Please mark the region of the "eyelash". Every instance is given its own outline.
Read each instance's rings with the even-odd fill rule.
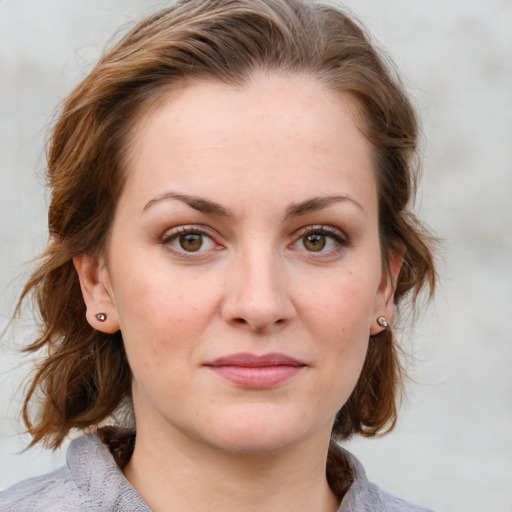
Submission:
[[[294,246],[298,244],[304,244],[304,240],[307,236],[316,235],[324,236],[332,240],[336,246],[332,249],[324,251],[322,246],[321,251],[308,251],[303,245],[301,249],[296,249],[306,253],[308,258],[315,259],[336,255],[345,248],[350,246],[350,240],[348,236],[340,230],[331,226],[319,225],[311,225],[300,229],[293,235],[294,241],[290,246]],[[199,259],[203,253],[210,251],[208,249],[204,250],[190,251],[182,250],[172,247],[171,243],[183,236],[190,234],[199,235],[208,239],[215,245],[217,250],[223,247],[216,242],[212,233],[201,226],[179,226],[168,231],[162,236],[161,243],[171,252],[181,258]]]

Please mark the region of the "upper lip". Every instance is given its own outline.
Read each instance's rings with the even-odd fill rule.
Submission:
[[[306,366],[306,364],[288,355],[277,353],[270,353],[261,355],[257,355],[248,353],[237,353],[226,356],[220,357],[212,361],[205,363],[205,366],[231,366],[252,367],[256,368],[260,367],[279,366],[292,366],[297,367]]]

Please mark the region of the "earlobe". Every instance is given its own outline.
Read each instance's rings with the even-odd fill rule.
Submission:
[[[401,246],[396,249],[391,251],[388,268],[384,269],[378,290],[377,295],[374,312],[374,317],[370,330],[371,335],[377,334],[388,327],[393,318],[394,310],[394,299],[398,278],[404,261],[405,247]]]
[[[73,258],[73,263],[77,272],[87,312],[86,317],[89,324],[95,329],[105,333],[112,333],[117,332],[120,328],[116,312],[115,303],[106,266],[103,258],[87,255],[80,255]]]

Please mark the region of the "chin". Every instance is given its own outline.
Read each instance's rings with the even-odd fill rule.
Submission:
[[[245,416],[242,422],[239,417],[234,423],[223,422],[214,426],[209,432],[210,445],[224,452],[242,455],[255,455],[262,456],[284,451],[315,436],[320,429],[315,425],[308,425],[303,418],[291,418],[284,415],[273,415],[267,418],[260,414],[256,417],[252,415]],[[328,438],[330,435],[331,427],[324,429]]]
[[[273,432],[271,436],[262,434],[254,436],[250,436],[245,433],[238,435],[233,435],[228,438],[214,439],[211,446],[222,452],[242,456],[264,456],[282,452],[293,446],[298,442],[296,438],[287,434],[280,435]]]

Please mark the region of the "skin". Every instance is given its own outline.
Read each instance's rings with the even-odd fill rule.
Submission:
[[[91,326],[108,333],[121,329],[133,377],[133,395],[137,429],[135,452],[124,474],[154,510],[336,510],[340,503],[326,485],[325,464],[333,419],[355,386],[365,358],[369,336],[381,331],[377,317],[392,318],[394,285],[401,261],[392,258],[391,273],[383,271],[378,232],[377,191],[369,144],[354,122],[354,106],[349,98],[329,90],[310,77],[255,74],[243,87],[207,82],[196,83],[169,94],[158,106],[140,118],[134,131],[126,186],[118,203],[107,247],[99,257],[83,255],[75,259]],[[251,389],[231,382],[204,364],[221,357],[240,352],[254,354],[281,353],[300,361],[303,366],[294,376],[267,389]],[[100,324],[93,314],[105,311],[108,320]]]

